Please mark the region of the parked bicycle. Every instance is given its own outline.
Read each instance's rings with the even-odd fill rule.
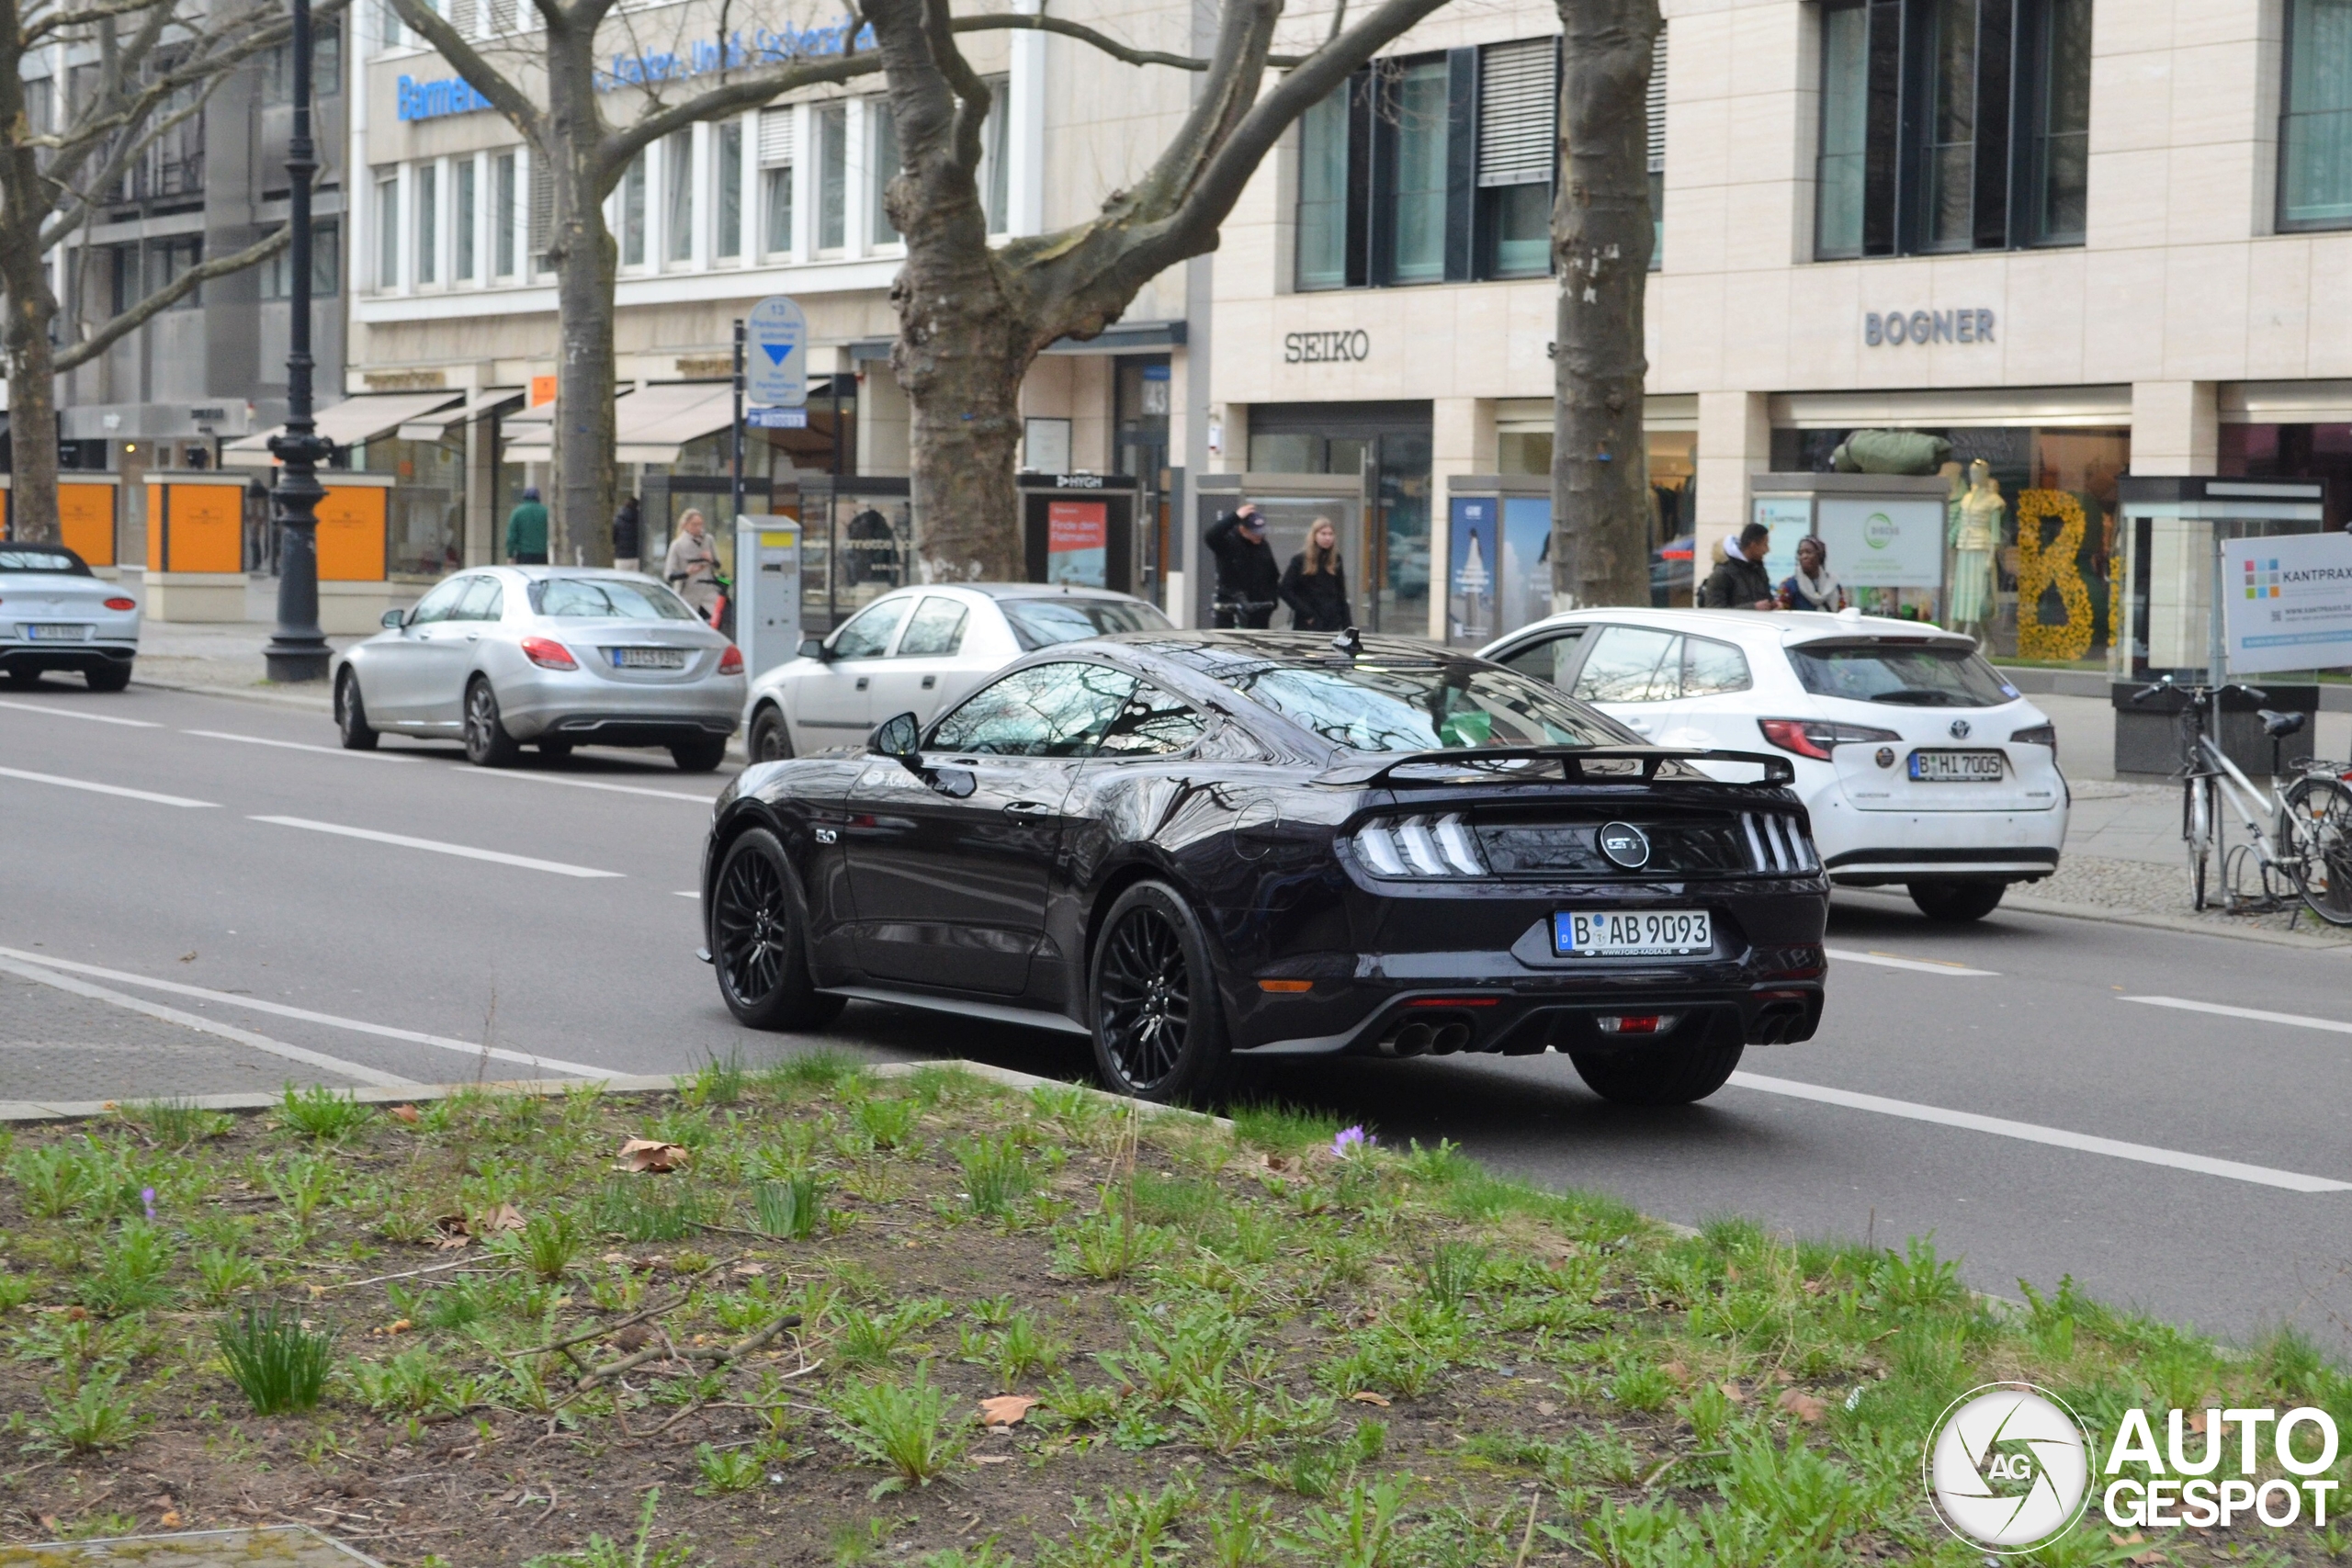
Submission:
[[[2233,913],[2262,912],[2298,898],[2318,917],[2333,925],[2352,926],[2352,789],[2344,781],[2352,772],[2345,764],[2302,756],[2281,767],[2282,743],[2304,728],[2308,716],[2257,709],[2256,714],[2273,744],[2272,778],[2267,795],[2230,760],[2218,742],[2220,699],[2223,692],[2242,692],[2258,704],[2267,694],[2246,684],[2177,684],[2169,675],[2134,694],[2134,704],[2167,691],[2186,698],[2178,716],[2183,795],[2183,835],[2188,850],[2193,908],[2202,910],[2212,901]],[[2233,846],[2227,842],[2223,807],[2239,818],[2249,841]],[[2260,896],[2244,891],[2245,860],[2250,854],[2258,872]],[[2209,873],[2219,871],[2222,899],[2208,900]],[[2274,827],[2266,832],[2262,819],[2267,814]]]

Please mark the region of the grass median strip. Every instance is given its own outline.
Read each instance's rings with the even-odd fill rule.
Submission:
[[[2239,1354],[2061,1288],[2005,1310],[1972,1294],[1927,1242],[1892,1250],[1784,1241],[1736,1219],[1675,1235],[1602,1195],[1547,1192],[1494,1177],[1448,1145],[1402,1147],[1280,1108],[1240,1108],[1229,1122],[1148,1113],[1067,1085],[1013,1090],[951,1066],[870,1076],[820,1053],[755,1071],[717,1063],[673,1093],[528,1098],[476,1090],[381,1111],[316,1089],[243,1119],[169,1104],[129,1106],[103,1123],[18,1129],[0,1162],[6,1259],[0,1407],[31,1463],[8,1477],[9,1529],[96,1536],[280,1517],[314,1519],[389,1562],[425,1564],[912,1564],[919,1568],[1694,1568],[1980,1562],[1926,1509],[1920,1442],[1953,1396],[1996,1377],[2050,1386],[2097,1424],[2132,1404],[2320,1404],[2352,1419],[2352,1382],[2291,1333]],[[2095,1517],[2034,1561],[2053,1564],[2248,1562],[2227,1531],[2112,1536]],[[2339,1536],[2262,1531],[2263,1549],[2320,1562]]]

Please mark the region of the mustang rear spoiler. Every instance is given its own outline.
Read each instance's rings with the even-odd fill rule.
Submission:
[[[1763,777],[1740,787],[1776,787],[1793,783],[1793,765],[1788,759],[1770,754],[1724,749],[1643,746],[1584,747],[1530,746],[1440,750],[1414,752],[1361,771],[1345,767],[1328,770],[1316,777],[1318,783],[1354,784],[1368,787],[1375,784],[1409,785],[1420,781],[1395,778],[1397,770],[1418,766],[1448,765],[1457,768],[1482,768],[1491,763],[1514,761],[1557,761],[1567,783],[1588,782],[1583,763],[1600,761],[1640,763],[1640,782],[1651,783],[1667,761],[1726,761],[1758,765]],[[1623,773],[1591,775],[1591,782],[1624,782]]]

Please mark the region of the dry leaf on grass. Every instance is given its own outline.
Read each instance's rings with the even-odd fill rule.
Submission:
[[[415,1124],[421,1122],[421,1113],[414,1105],[401,1104],[391,1107],[388,1113],[394,1119],[406,1124]]]
[[[1736,1382],[1725,1382],[1718,1385],[1719,1390],[1729,1403],[1736,1404],[1745,1403],[1747,1396],[1740,1384]]]
[[[1351,1401],[1379,1407],[1389,1407],[1392,1402],[1389,1398],[1380,1393],[1369,1391],[1357,1391],[1348,1395]]]
[[[458,1249],[467,1247],[472,1240],[466,1217],[462,1214],[454,1213],[437,1216],[433,1224],[437,1236],[435,1246],[439,1249]]]
[[[688,1154],[685,1148],[676,1144],[643,1138],[631,1138],[626,1141],[620,1152],[620,1162],[615,1168],[636,1173],[664,1173],[676,1170],[687,1161]]]
[[[1826,1415],[1826,1404],[1822,1400],[1792,1387],[1782,1392],[1776,1402],[1778,1407],[1792,1415],[1802,1422],[1809,1424],[1820,1421]]]
[[[503,1203],[485,1216],[473,1228],[474,1234],[485,1235],[505,1232],[519,1232],[525,1228],[525,1218],[513,1203]]]
[[[985,1426],[1009,1426],[1021,1422],[1038,1401],[1031,1396],[1010,1394],[981,1399],[979,1405]]]

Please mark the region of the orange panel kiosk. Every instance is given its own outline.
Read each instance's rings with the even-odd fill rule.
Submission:
[[[59,475],[60,540],[103,577],[115,577],[117,565],[119,476],[68,470]],[[0,474],[0,537],[9,536],[11,476]]]
[[[367,634],[379,630],[383,612],[394,604],[387,572],[390,494],[397,480],[393,474],[321,469],[318,475],[325,492],[318,503],[316,537],[320,626],[330,634]]]
[[[151,473],[146,483],[147,522],[146,617],[162,622],[230,622],[245,620],[244,494],[248,481],[243,473]]]

